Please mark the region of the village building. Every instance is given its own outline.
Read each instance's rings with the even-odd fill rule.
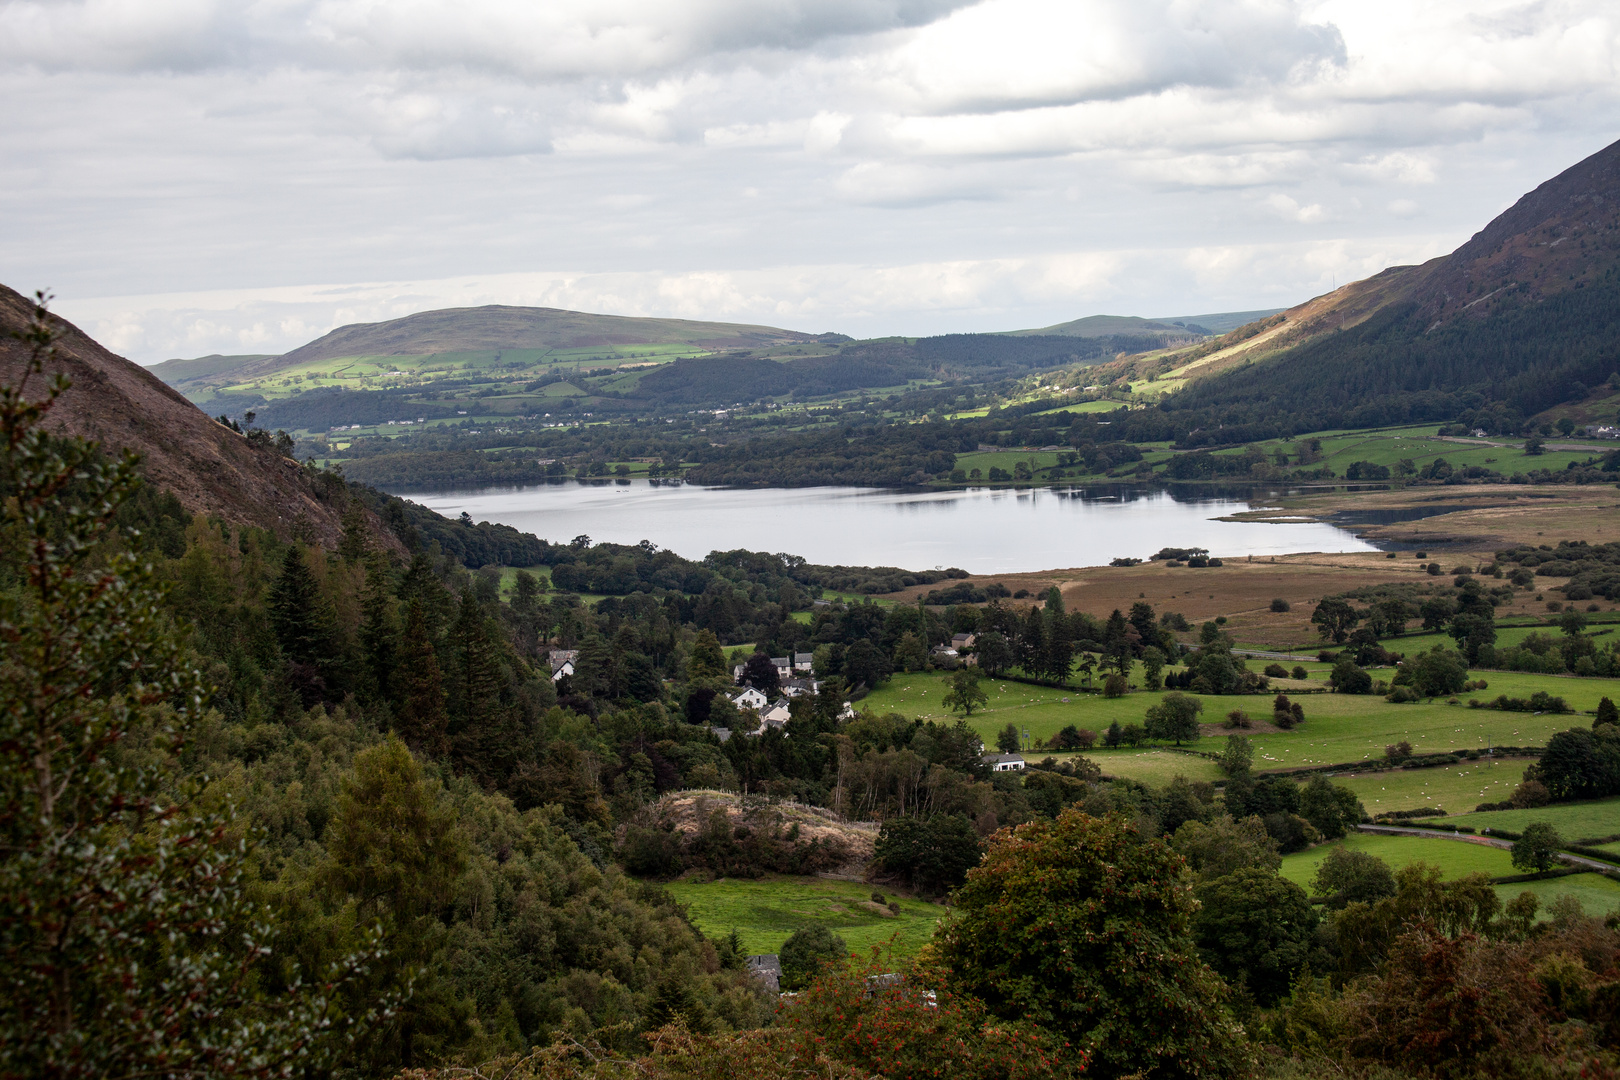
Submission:
[[[554,649],[549,651],[549,660],[551,672],[551,677],[554,682],[560,681],[564,677],[570,677],[575,674],[576,665],[579,655],[579,650],[568,650]]]

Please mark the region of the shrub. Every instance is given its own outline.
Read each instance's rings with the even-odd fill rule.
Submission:
[[[1296,665],[1292,670],[1291,674],[1293,679],[1300,680],[1305,680],[1309,678],[1309,671],[1301,665]]]
[[[1288,612],[1292,609],[1288,600],[1280,598],[1273,598],[1270,603],[1270,611],[1278,613]]]
[[[1335,663],[1330,680],[1337,692],[1347,694],[1365,694],[1371,692],[1373,681],[1369,673],[1357,666],[1352,658],[1346,656],[1341,658]]]
[[[1112,673],[1104,681],[1102,690],[1104,698],[1116,699],[1122,697],[1128,692],[1129,686],[1128,681],[1125,676],[1118,673]]]
[[[1289,678],[1289,671],[1280,663],[1272,662],[1263,669],[1263,673],[1269,678]]]
[[[1224,722],[1224,726],[1230,729],[1240,728],[1247,729],[1252,728],[1252,720],[1244,710],[1232,710],[1227,715]]]
[[[1539,808],[1548,805],[1551,801],[1551,796],[1545,785],[1536,780],[1525,780],[1517,786],[1508,800],[1508,805],[1515,809]]]
[[[824,926],[812,926],[796,930],[779,949],[779,959],[782,970],[780,983],[784,990],[801,990],[808,986],[825,964],[845,961],[849,951],[843,939]]]

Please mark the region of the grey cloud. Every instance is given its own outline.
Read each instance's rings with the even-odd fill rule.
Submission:
[[[487,0],[471,4],[454,0],[286,0],[264,4],[226,0],[3,0],[0,4],[0,58],[46,70],[187,71],[241,67],[291,66],[327,70],[414,70],[475,69],[537,80],[648,76],[740,50],[808,48],[826,40],[924,25],[970,0],[710,0],[683,3],[666,0]]]

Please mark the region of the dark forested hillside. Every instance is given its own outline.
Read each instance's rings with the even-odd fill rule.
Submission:
[[[1160,406],[1177,417],[1180,438],[1217,427],[1290,428],[1292,432],[1442,418],[1483,405],[1501,421],[1495,429],[1511,433],[1528,416],[1585,393],[1620,368],[1620,144],[1616,142],[1531,191],[1452,254],[1417,267],[1398,267],[1285,312],[1280,332]],[[1244,441],[1229,434],[1216,441]]]
[[[1499,306],[1487,319],[1461,319],[1435,327],[1416,300],[1389,306],[1362,323],[1311,339],[1276,359],[1239,368],[1193,386],[1167,403],[1171,412],[1221,411],[1227,423],[1289,416],[1300,431],[1449,418],[1457,407],[1456,393],[1471,393],[1503,404],[1514,413],[1504,430],[1515,431],[1523,419],[1601,384],[1620,367],[1620,266],[1615,266],[1590,287],[1565,292],[1541,301]]]
[[[846,345],[833,355],[795,359],[780,363],[749,356],[710,357],[678,360],[644,375],[629,396],[645,406],[674,405],[732,404],[789,394],[799,397],[814,397],[867,388],[897,386],[916,379],[943,378],[992,379],[1060,365],[1098,363],[1112,358],[1119,352],[1164,344],[1162,339],[1116,336],[1093,338],[1059,337],[1020,337],[990,334],[955,334],[914,340],[859,342]]]

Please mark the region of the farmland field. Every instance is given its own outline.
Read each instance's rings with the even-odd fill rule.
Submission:
[[[1354,834],[1338,841],[1283,857],[1281,875],[1309,891],[1318,867],[1336,845],[1378,856],[1396,870],[1419,861],[1439,867],[1447,881],[1471,872],[1482,872],[1493,877],[1516,875],[1508,850],[1456,840],[1396,835]],[[1620,882],[1594,872],[1527,883],[1500,884],[1494,888],[1504,903],[1527,890],[1536,895],[1544,911],[1551,901],[1564,894],[1575,896],[1589,915],[1602,915],[1620,908]]]
[[[1482,759],[1453,766],[1416,769],[1403,769],[1334,775],[1331,782],[1347,787],[1357,794],[1369,814],[1432,807],[1454,814],[1470,811],[1480,803],[1505,801],[1522,779],[1523,772],[1533,759],[1527,758]]]
[[[1545,822],[1554,825],[1567,843],[1576,843],[1585,838],[1605,837],[1620,833],[1620,797],[1610,799],[1554,805],[1534,809],[1495,811],[1467,814],[1446,819],[1448,824],[1464,824],[1480,829],[1489,827],[1521,832],[1531,822]]]
[[[1620,701],[1620,680],[1571,678],[1486,671],[1490,689],[1469,694],[1488,700],[1500,693],[1524,698],[1541,689],[1565,698],[1578,713],[1541,715],[1448,705],[1443,699],[1396,706],[1375,695],[1301,694],[1295,698],[1305,707],[1306,723],[1292,731],[1250,732],[1257,770],[1344,763],[1383,758],[1385,747],[1405,739],[1419,753],[1504,746],[1542,746],[1553,733],[1590,722],[1584,715],[1605,695]],[[1062,690],[1002,680],[981,682],[991,701],[968,721],[987,744],[1010,722],[1034,740],[1046,740],[1069,724],[1101,734],[1112,723],[1142,723],[1146,710],[1163,695],[1136,691],[1115,700],[1077,690]],[[859,703],[879,713],[894,712],[910,717],[951,722],[955,719],[943,706],[945,673],[901,673]],[[1242,710],[1258,720],[1268,719],[1272,694],[1201,697],[1205,725],[1218,725],[1229,711]],[[1469,782],[1457,773],[1449,811],[1469,810],[1480,802],[1503,799],[1507,795],[1461,797]],[[1208,726],[1198,749],[1217,751],[1228,729]],[[1438,780],[1425,776],[1415,781],[1399,780],[1400,787],[1434,787]],[[1326,664],[1305,664],[1315,679],[1326,673]],[[1389,679],[1392,669],[1374,669],[1375,678]],[[1425,805],[1420,801],[1408,803],[1396,808]]]
[[[1284,856],[1281,869],[1282,876],[1308,890],[1318,868],[1335,846],[1378,856],[1395,869],[1421,861],[1440,868],[1446,881],[1474,872],[1483,872],[1492,877],[1513,875],[1519,872],[1512,866],[1509,851],[1486,845],[1445,839],[1398,835],[1356,833],[1334,843],[1322,844],[1302,852]]]
[[[880,915],[861,904],[869,904],[874,887],[860,883],[810,877],[769,877],[755,880],[722,879],[706,883],[688,879],[671,882],[666,888],[687,909],[693,922],[709,937],[720,938],[736,928],[749,954],[775,953],[796,929],[821,924],[843,938],[852,951],[862,951],[894,939],[895,954],[908,957],[927,941],[946,908],[884,889],[884,897],[899,901],[900,916]]]

